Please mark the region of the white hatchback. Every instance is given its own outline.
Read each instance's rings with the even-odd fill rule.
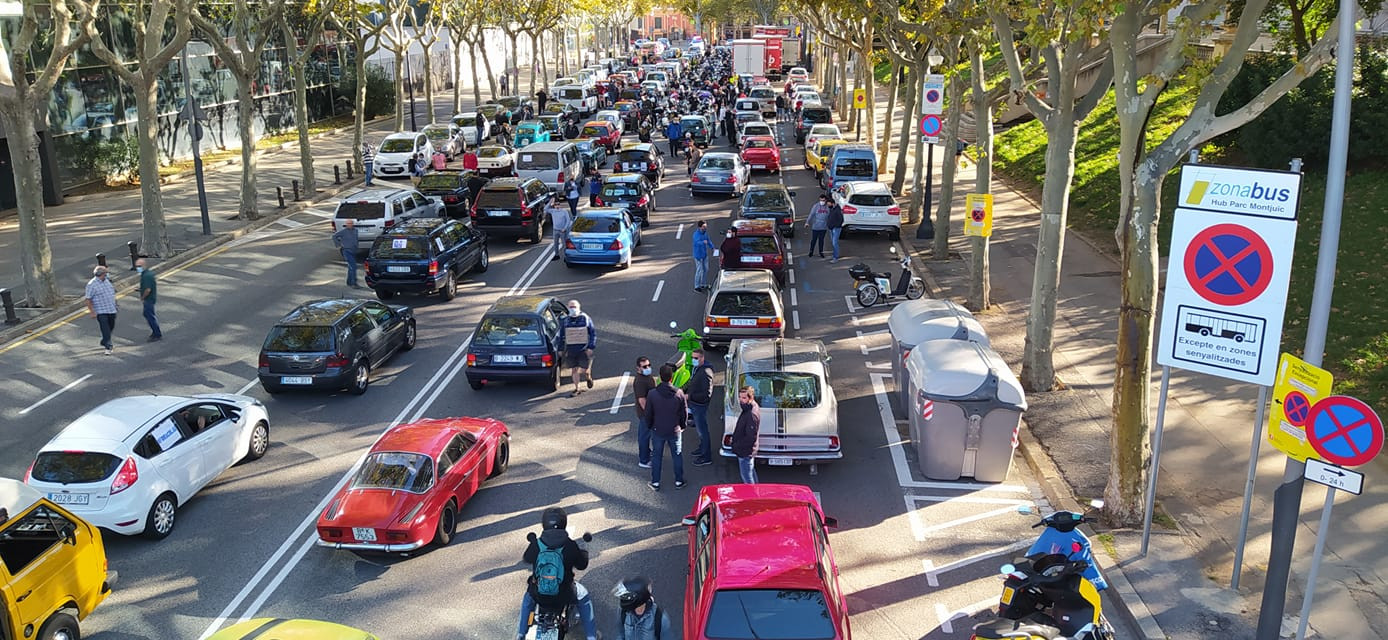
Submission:
[[[804,146],[808,149],[821,139],[845,139],[838,126],[834,124],[814,124],[806,135]]]
[[[154,539],[164,539],[173,529],[177,509],[228,468],[242,460],[262,458],[269,446],[268,412],[261,402],[248,396],[214,393],[189,396],[132,396],[108,401],[78,418],[42,447],[25,475],[25,481],[53,501],[95,525],[123,535],[143,534]]]
[[[401,132],[388,135],[381,143],[374,160],[373,169],[376,177],[384,178],[395,177],[409,177],[409,160],[417,154],[427,163],[435,150],[424,133],[408,132]]]
[[[833,201],[842,208],[844,216],[843,226],[845,231],[887,232],[893,240],[899,237],[901,225],[901,209],[886,185],[873,181],[843,182],[830,191]]]

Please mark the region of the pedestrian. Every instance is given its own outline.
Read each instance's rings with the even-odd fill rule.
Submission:
[[[550,217],[553,233],[552,241],[554,253],[551,260],[558,260],[562,256],[573,220],[568,207],[556,198],[551,198],[546,207],[546,214]]]
[[[478,158],[475,146],[468,146],[465,150],[463,156],[463,166],[464,170],[478,171]]]
[[[644,355],[637,358],[634,386],[634,401],[637,418],[638,466],[647,469],[651,467],[651,435],[649,414],[647,404],[647,394],[660,383],[653,372],[650,359]]]
[[[147,342],[154,342],[162,339],[162,332],[155,311],[155,305],[157,301],[157,287],[155,275],[152,271],[146,268],[146,261],[143,257],[136,260],[136,269],[139,274],[139,293],[143,308],[143,314],[151,330]]]
[[[545,113],[545,107],[549,98],[548,94],[542,89],[536,93],[537,111],[539,113]]]
[[[441,171],[446,169],[447,157],[445,153],[441,150],[436,149],[433,154],[431,159],[432,161],[432,169],[436,171]]]
[[[621,612],[617,640],[661,640],[663,630],[669,629],[671,624],[669,616],[653,599],[651,580],[642,576],[624,579],[612,592],[618,597]]]
[[[346,285],[352,288],[358,288],[357,275],[356,253],[359,248],[359,235],[354,225],[354,219],[346,217],[343,221],[343,226],[335,231],[332,237],[333,243],[339,250],[347,266],[347,276]]]
[[[840,250],[839,241],[842,233],[844,221],[844,215],[842,207],[837,202],[831,202],[829,206],[826,223],[832,248],[832,254],[831,263],[836,263],[840,257]]]
[[[725,237],[720,246],[720,268],[723,270],[736,269],[740,268],[741,239],[736,236],[736,227],[731,227],[726,232]]]
[[[650,489],[658,491],[661,485],[664,450],[670,450],[673,467],[674,485],[677,489],[685,487],[684,479],[681,436],[687,422],[688,403],[685,394],[672,385],[674,368],[667,363],[660,368],[660,384],[647,394],[647,410],[650,417],[652,433],[652,459]]]
[[[511,128],[508,120],[502,119],[497,125],[494,133],[497,144],[504,146],[508,146],[512,140],[511,135]]]
[[[683,131],[677,117],[671,117],[666,127],[664,132],[669,142],[669,151],[672,156],[676,155],[683,136]]]
[[[562,185],[562,189],[569,206],[571,218],[576,218],[579,199],[581,194],[581,188],[578,182],[574,177],[569,176]]]
[[[477,146],[480,146],[485,143],[486,135],[485,136],[487,121],[485,115],[479,112],[475,117],[475,141]]]
[[[688,394],[689,409],[700,441],[693,457],[695,466],[706,466],[712,464],[712,456],[711,443],[707,420],[708,405],[712,397],[713,390],[714,368],[705,360],[703,349],[695,349],[691,354],[691,375],[685,386]]]
[[[757,453],[760,421],[760,411],[755,396],[755,389],[749,385],[738,390],[738,399],[741,411],[731,438],[731,450],[738,459],[739,471],[744,484],[757,484],[755,457]]]
[[[595,207],[599,206],[599,198],[601,194],[603,183],[602,175],[595,165],[589,168],[589,172],[587,178],[587,186],[589,193],[590,207]]]
[[[738,143],[738,135],[736,117],[733,111],[728,111],[724,120],[724,126],[730,144],[736,146]]]
[[[815,255],[817,245],[819,257],[823,257],[824,240],[828,229],[828,220],[829,210],[828,206],[829,198],[828,194],[821,194],[817,203],[812,207],[805,223],[807,228],[811,230],[812,235],[807,256]]]
[[[596,330],[594,324],[589,316],[582,312],[580,303],[576,300],[570,300],[567,304],[569,314],[564,320],[560,341],[564,354],[564,362],[570,365],[574,389],[570,397],[576,397],[584,391],[579,385],[580,379],[586,379],[586,388],[590,389],[595,385],[590,371],[595,348]]]
[[[363,141],[361,149],[361,159],[364,178],[364,185],[369,186],[373,184],[374,155],[374,150],[371,144]]]
[[[686,147],[686,163],[687,177],[691,176],[702,157],[703,153],[698,147],[692,144],[692,141],[687,140]]]
[[[696,226],[692,241],[692,255],[695,269],[694,274],[694,290],[698,292],[705,292],[708,288],[707,277],[708,255],[715,247],[709,238],[707,232],[707,223],[703,220],[698,220]]]
[[[502,74],[499,79],[500,91],[502,95],[509,95],[509,79],[508,74]]]
[[[101,334],[101,344],[106,355],[111,355],[113,351],[112,337],[114,329],[118,310],[114,285],[108,280],[108,270],[106,266],[97,265],[93,271],[93,278],[89,280],[85,288],[84,299],[89,312],[97,321]]]
[[[775,98],[775,107],[778,120],[784,118],[786,111],[786,100],[785,96],[777,94]]]

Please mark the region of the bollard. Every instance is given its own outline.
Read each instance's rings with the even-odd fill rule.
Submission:
[[[354,176],[354,168],[353,161],[349,158],[346,162],[346,169],[347,177],[350,181]]]
[[[7,288],[0,288],[0,302],[3,306],[5,317],[5,324],[18,324],[20,321],[16,313],[11,290]]]
[[[136,270],[136,262],[138,258],[137,243],[134,241],[128,241],[127,245],[129,252],[131,265],[130,270],[132,271]]]
[[[340,170],[340,166],[335,164],[333,167],[334,169],[334,177],[335,175],[334,184],[337,185],[341,185],[342,183]]]
[[[104,253],[99,253],[95,256],[98,265],[103,267],[107,266],[106,257]]]
[[[282,187],[278,186],[276,187],[278,202],[278,208],[282,209],[286,208],[284,196]]]
[[[300,185],[299,180],[295,179],[290,182],[292,183],[293,201],[301,201],[300,192]]]

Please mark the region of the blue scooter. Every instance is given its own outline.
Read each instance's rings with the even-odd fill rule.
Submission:
[[[1090,514],[1084,514],[1067,511],[1057,511],[1042,518],[1032,528],[1046,527],[1025,554],[1029,557],[1038,554],[1061,554],[1072,560],[1083,560],[1089,567],[1081,574],[1100,591],[1107,589],[1107,584],[1094,562],[1090,541],[1077,527],[1082,524],[1095,521],[1096,517]],[[1102,509],[1104,504],[1102,500],[1094,500],[1090,502],[1090,508],[1096,511]],[[1035,515],[1031,506],[1025,505],[1017,510],[1024,515]]]

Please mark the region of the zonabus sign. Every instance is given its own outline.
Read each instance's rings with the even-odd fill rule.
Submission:
[[[1210,165],[1187,165],[1182,172],[1179,196],[1179,206],[1212,211],[1233,212],[1284,219],[1295,219],[1299,195],[1299,174],[1287,172],[1254,171]]]

